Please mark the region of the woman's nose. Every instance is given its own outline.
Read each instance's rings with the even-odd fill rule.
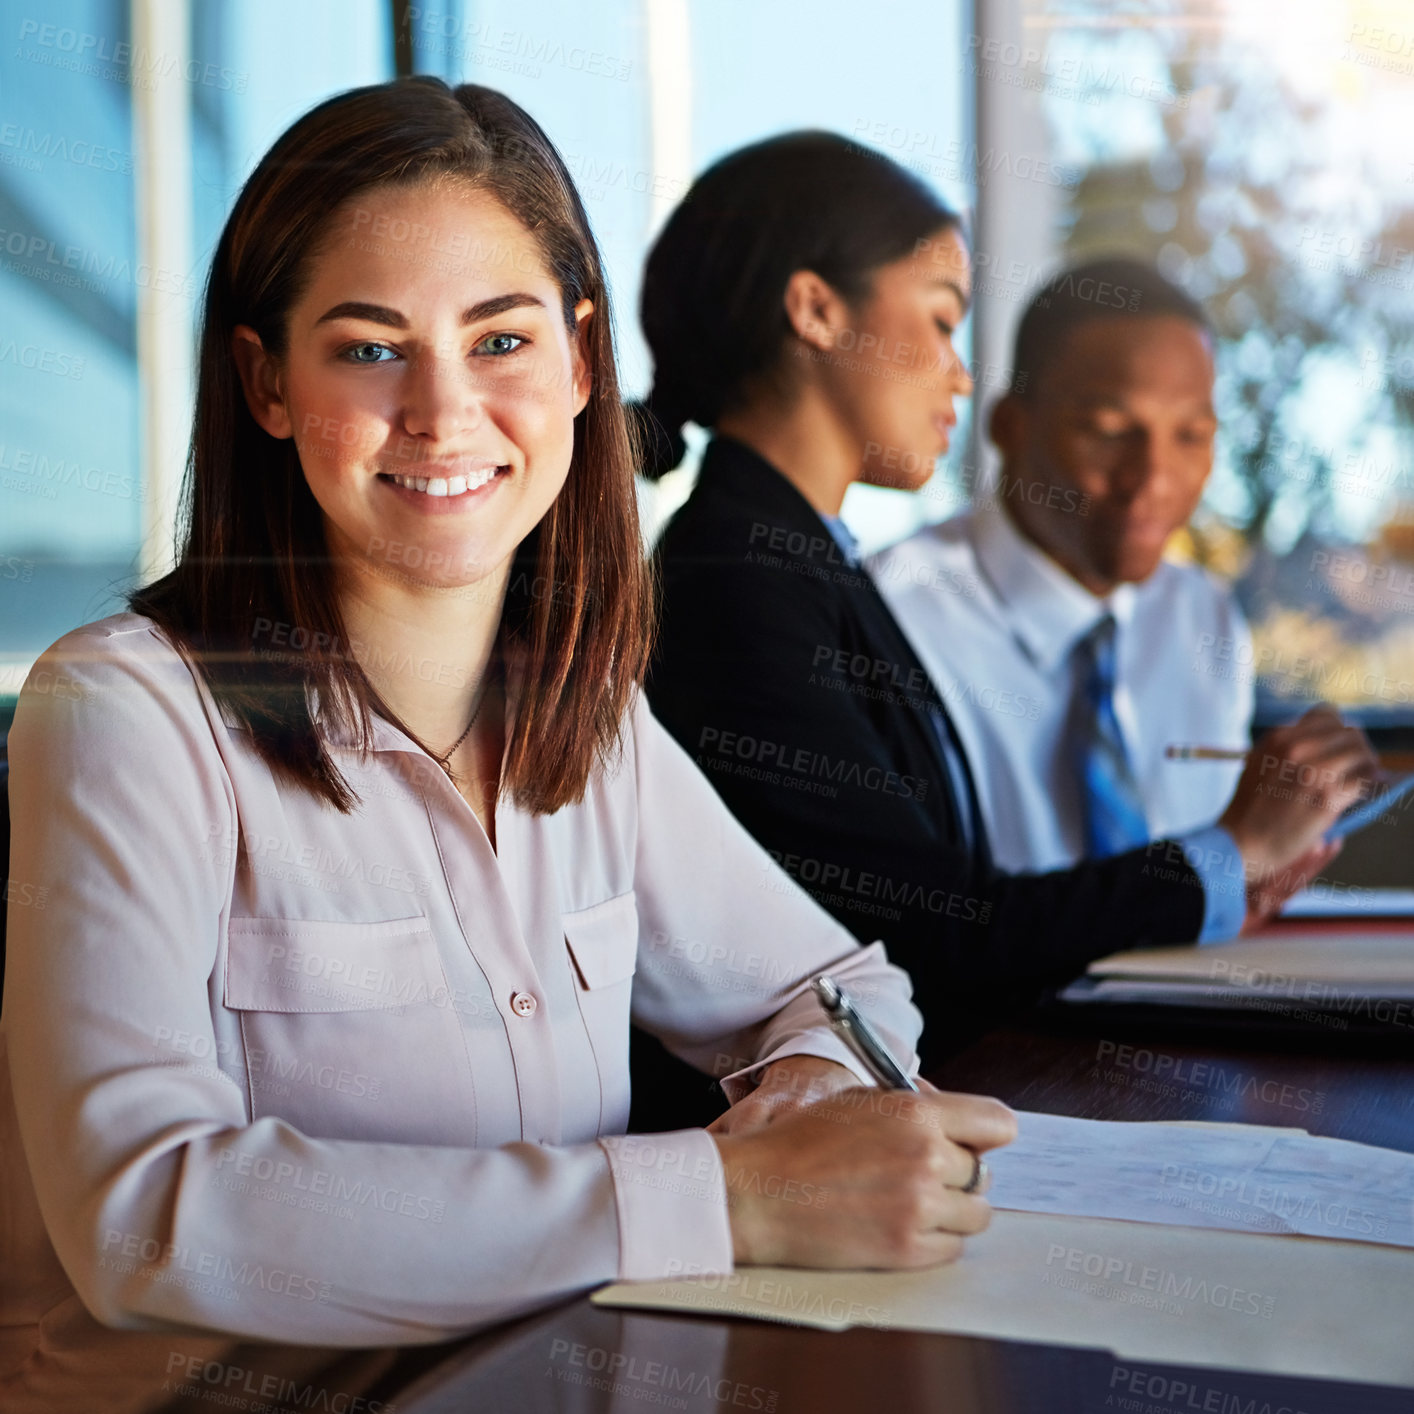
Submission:
[[[474,377],[460,357],[429,350],[414,358],[404,385],[402,420],[408,435],[427,437],[439,444],[451,441],[461,432],[480,423],[482,410],[482,393]]]

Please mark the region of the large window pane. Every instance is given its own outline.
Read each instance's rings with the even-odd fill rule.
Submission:
[[[139,365],[138,311],[141,294],[156,286],[172,299],[194,345],[202,286],[216,238],[241,182],[276,135],[306,108],[334,92],[391,74],[392,25],[386,0],[307,0],[296,7],[267,0],[163,7],[182,23],[170,48],[134,38],[132,6],[117,0],[49,0],[13,11],[0,52],[0,471],[0,697],[14,693],[37,652],[78,624],[122,608],[117,594],[137,581],[144,528],[144,390],[154,381]],[[138,240],[137,189],[147,161],[189,189],[194,237],[182,270],[154,270]],[[190,116],[190,144],[158,128],[151,151],[141,149],[133,100],[174,74]],[[164,389],[189,418],[191,389]]]
[[[1193,532],[1172,548],[1235,578],[1257,640],[1250,662],[1212,662],[1211,669],[1257,676],[1260,717],[1287,718],[1303,701],[1326,698],[1378,721],[1414,722],[1414,498],[1409,477],[1414,408],[1414,198],[1406,134],[1414,101],[1414,18],[1408,7],[1367,0],[1300,0],[1275,11],[1262,0],[1119,6],[1095,0],[997,0],[974,48],[985,112],[995,115],[986,137],[1001,150],[1036,141],[1066,180],[1033,199],[1030,226],[1016,191],[1001,201],[990,230],[1015,267],[1042,276],[1063,259],[1121,251],[1147,257],[1206,304],[1219,333],[1218,408],[1222,427],[1216,468]],[[1035,280],[1022,279],[1008,314],[1013,320]]]
[[[863,17],[853,0],[817,0],[808,8],[743,0],[607,0],[590,7],[564,0],[433,1],[416,9],[415,53],[419,67],[457,81],[481,82],[500,88],[526,107],[558,145],[578,183],[606,259],[616,311],[625,389],[632,395],[647,391],[652,367],[638,330],[637,307],[642,265],[658,227],[699,171],[735,147],[793,128],[822,127],[857,138],[912,166],[959,210],[970,211],[973,187],[970,91],[961,56],[972,7],[919,0],[884,0]],[[956,503],[957,486],[942,473],[930,499],[853,487],[844,512],[869,547]],[[645,518],[651,531],[688,494],[692,459],[686,468],[645,493]]]
[[[66,0],[9,10],[0,55],[0,429],[0,695],[15,690],[34,654],[71,627],[116,607],[111,592],[130,582],[141,533],[135,314],[141,268],[135,236],[130,45],[126,5],[96,0]]]

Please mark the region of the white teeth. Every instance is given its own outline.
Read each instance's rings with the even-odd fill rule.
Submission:
[[[394,474],[391,478],[395,484],[436,497],[455,496],[478,489],[492,482],[499,468],[489,467],[481,471],[465,476],[457,476],[450,478],[425,478]]]

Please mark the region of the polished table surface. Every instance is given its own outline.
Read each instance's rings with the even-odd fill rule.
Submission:
[[[960,1414],[1087,1414],[1126,1409],[1158,1414],[1211,1410],[1226,1414],[1376,1414],[1414,1409],[1414,1391],[1118,1361],[1105,1352],[878,1329],[833,1332],[695,1316],[664,1316],[600,1309],[581,1299],[452,1347],[403,1353],[380,1393],[402,1411],[481,1410],[760,1409],[820,1414],[838,1410],[941,1411]],[[1017,1108],[1117,1120],[1202,1119],[1302,1128],[1315,1133],[1414,1152],[1414,1028],[1367,1038],[1319,1028],[1250,1034],[1174,1017],[1117,1023],[1100,1017],[1051,1014],[1022,1029],[993,1032],[930,1076],[942,1088],[996,1094]]]
[[[210,1414],[229,1409],[252,1414],[391,1414],[530,1414],[534,1411],[760,1410],[775,1414],[882,1410],[889,1414],[1097,1414],[1128,1410],[1148,1414],[1414,1414],[1414,1390],[1118,1360],[1105,1351],[868,1327],[836,1332],[748,1320],[603,1309],[580,1297],[466,1339],[434,1346],[343,1351],[245,1342],[216,1335],[112,1331],[86,1319],[48,1331],[44,1356],[27,1364],[23,1391],[0,1390],[2,1414]],[[1382,1034],[1233,1018],[1079,1007],[1040,1009],[1020,1025],[983,1036],[928,1076],[942,1088],[998,1095],[1017,1109],[1130,1121],[1173,1119],[1232,1121],[1283,1127],[1414,1152],[1414,1026],[1389,1026]],[[1410,1294],[1414,1299],[1414,1252],[1409,1252]]]

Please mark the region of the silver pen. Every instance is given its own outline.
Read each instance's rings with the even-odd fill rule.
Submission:
[[[919,1087],[906,1073],[863,1016],[831,976],[822,974],[812,980],[811,985],[833,1029],[858,1057],[883,1088],[919,1092]],[[980,1155],[973,1152],[973,1172],[968,1182],[958,1190],[970,1195],[983,1191],[989,1179],[988,1167]]]
[[[812,980],[811,985],[833,1030],[850,1048],[883,1088],[918,1092],[918,1086],[906,1073],[874,1030],[831,976],[821,974]]]

